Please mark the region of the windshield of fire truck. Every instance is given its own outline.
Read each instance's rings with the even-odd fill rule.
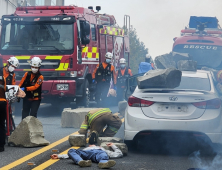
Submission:
[[[190,57],[191,60],[197,61],[197,65],[198,69],[200,69],[205,66],[206,67],[217,69],[222,69],[222,48],[221,46],[207,45],[201,45],[183,44],[178,44],[180,45],[176,45],[173,49],[174,52],[184,53],[188,53]]]
[[[62,22],[56,22],[58,23],[50,22],[40,22],[36,23],[30,22],[8,22],[3,24],[0,49],[2,54],[12,54],[16,53],[25,54],[48,54],[52,53],[61,54],[70,54],[73,52],[74,42],[74,33],[73,24],[71,23],[66,24]]]

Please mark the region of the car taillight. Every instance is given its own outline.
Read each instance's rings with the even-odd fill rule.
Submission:
[[[192,104],[198,108],[203,109],[207,108],[206,107],[206,103],[208,102],[204,101],[206,102],[200,102],[194,103]]]
[[[202,102],[193,103],[193,105],[197,107],[197,108],[204,109],[219,109],[221,104],[221,100],[217,98],[217,99],[210,100]]]
[[[154,102],[141,99],[131,96],[130,96],[128,100],[128,102],[129,106],[134,107],[147,107],[151,106]]]
[[[221,104],[221,100],[217,98],[218,99],[215,99],[207,101],[207,109],[219,109]]]

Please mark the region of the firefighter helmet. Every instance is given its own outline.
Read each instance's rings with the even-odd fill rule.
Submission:
[[[17,68],[18,66],[19,68],[19,62],[17,58],[15,57],[11,57],[7,60],[9,64]]]
[[[111,54],[113,53],[107,52],[105,56],[105,58],[112,59],[113,55]]]
[[[149,59],[151,58],[150,54],[146,54],[146,58]]]
[[[42,60],[38,57],[33,57],[30,63],[30,66],[36,67],[40,67],[41,65]]]
[[[125,58],[121,58],[120,60],[120,64],[125,64],[126,62]]]
[[[217,79],[218,83],[222,83],[222,70],[221,70],[219,71],[218,71],[217,75]]]

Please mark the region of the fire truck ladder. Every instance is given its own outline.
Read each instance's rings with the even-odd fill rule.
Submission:
[[[128,15],[124,15],[124,29],[125,35],[128,35],[130,30],[130,16]]]

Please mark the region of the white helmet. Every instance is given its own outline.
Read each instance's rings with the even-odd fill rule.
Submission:
[[[17,68],[18,66],[19,68],[19,62],[17,58],[15,57],[11,57],[7,60],[9,64]]]
[[[113,53],[107,52],[105,56],[107,58],[112,59],[113,55],[111,54]]]
[[[125,58],[121,58],[119,61],[120,64],[125,64],[126,62]]]
[[[42,60],[38,57],[34,57],[31,59],[30,66],[36,67],[40,67],[41,65]]]
[[[146,58],[150,59],[151,58],[150,54],[146,54]]]

